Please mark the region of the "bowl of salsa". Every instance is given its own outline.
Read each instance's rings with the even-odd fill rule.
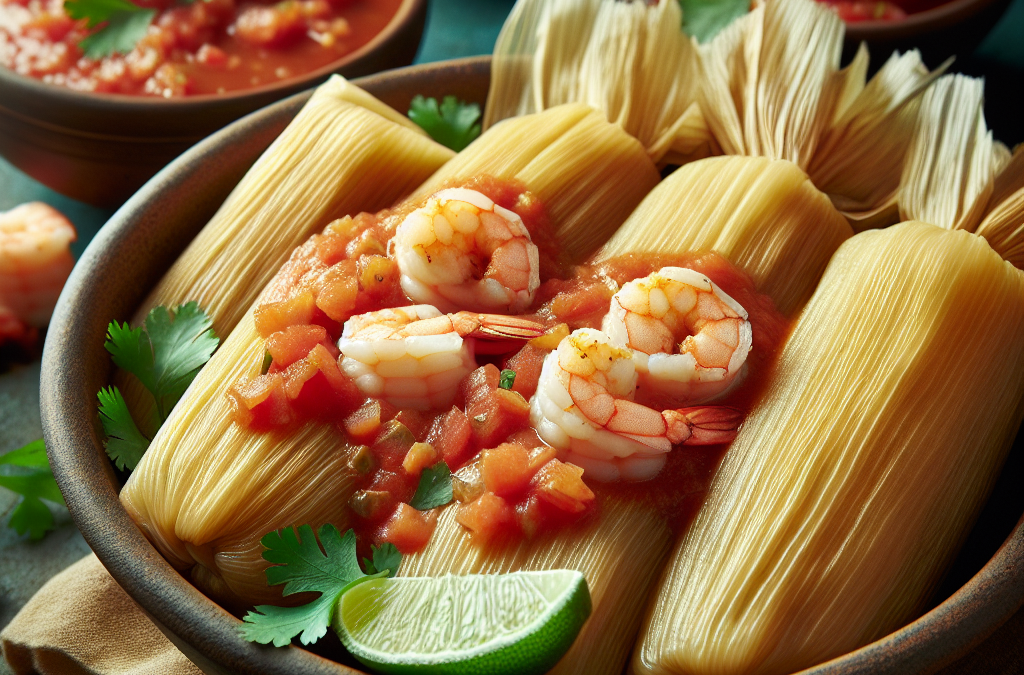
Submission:
[[[425,21],[427,0],[98,0],[0,0],[0,154],[21,170],[59,192],[97,206],[116,207],[172,159],[215,130],[263,106],[313,86],[334,73],[352,77],[409,64],[416,54]]]

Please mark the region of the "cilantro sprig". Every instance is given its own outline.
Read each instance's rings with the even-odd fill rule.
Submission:
[[[337,602],[345,592],[354,586],[370,579],[394,576],[401,561],[401,554],[389,544],[374,549],[365,574],[360,567],[356,551],[356,535],[349,529],[343,536],[332,524],[324,524],[315,535],[310,524],[269,533],[260,540],[265,549],[263,558],[274,564],[265,571],[270,585],[285,584],[281,592],[285,596],[302,592],[319,592],[321,596],[307,604],[295,607],[259,606],[245,616],[239,631],[245,640],[282,647],[288,644],[297,635],[304,646],[315,642],[325,634]]]
[[[43,500],[64,505],[64,501],[50,468],[43,440],[39,439],[17,449],[0,455],[0,485],[20,495],[22,499],[11,512],[8,525],[20,535],[28,533],[30,540],[39,540],[49,531],[54,529],[53,515]]]
[[[69,17],[76,20],[87,19],[87,28],[93,29],[101,24],[105,24],[102,28],[81,41],[80,46],[88,58],[99,59],[115,53],[127,53],[132,51],[139,40],[146,35],[148,28],[156,14],[156,10],[141,7],[125,0],[65,0],[64,8]]]
[[[219,340],[212,329],[212,319],[194,302],[189,302],[172,310],[160,305],[153,309],[144,322],[145,327],[131,328],[129,324],[112,321],[108,327],[107,340],[104,345],[116,365],[136,376],[153,396],[156,403],[156,429],[165,421],[170,411],[217,348]],[[152,440],[138,428],[120,391],[115,386],[98,391],[100,420],[107,438],[105,451],[120,469],[134,469]]]
[[[454,96],[445,96],[440,106],[435,98],[426,98],[417,94],[412,100],[408,114],[409,118],[429,134],[436,141],[457,152],[462,150],[481,134],[481,126],[478,122],[481,113],[479,105],[460,101]]]
[[[442,461],[422,471],[414,498],[410,502],[410,506],[418,510],[424,511],[443,506],[451,502],[453,498],[453,490],[450,469],[446,463]]]

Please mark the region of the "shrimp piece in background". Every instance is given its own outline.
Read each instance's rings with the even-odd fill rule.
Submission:
[[[616,342],[630,347],[639,377],[640,392],[646,397],[652,395],[673,405],[689,405],[711,401],[724,395],[742,381],[746,369],[745,362],[752,344],[752,333],[746,310],[703,274],[687,268],[666,267],[643,278],[628,282],[613,296],[609,312],[604,319],[602,329]]]
[[[401,288],[415,302],[429,303],[444,311],[466,310],[482,312],[521,313],[529,306],[540,283],[539,253],[522,220],[516,213],[502,207],[480,192],[464,188],[452,188],[439,191],[429,198],[425,205],[409,214],[399,226],[389,246],[399,268]]]
[[[61,290],[74,264],[68,245],[77,238],[75,229],[65,216],[48,205],[34,201],[0,214],[0,304],[8,308],[13,315],[30,326],[41,327],[47,325]]]
[[[352,317],[345,324],[338,346],[342,353],[341,368],[365,395],[381,398],[396,407],[422,410],[446,408],[454,400],[459,382],[476,367],[473,338],[485,340],[527,340],[541,335],[545,329],[543,325],[516,317],[470,313],[444,314],[431,305],[417,305],[372,312]]]
[[[600,482],[649,480],[660,472],[673,445],[685,444],[696,445],[724,443],[732,440],[742,419],[741,411],[726,407],[701,407],[659,411],[632,401],[638,377],[631,351],[616,344],[602,331],[583,328],[562,339],[557,349],[545,358],[536,394],[531,398],[531,423],[545,442],[561,450],[560,458],[583,468],[587,476]]]

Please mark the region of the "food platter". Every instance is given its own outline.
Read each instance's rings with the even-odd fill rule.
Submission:
[[[352,671],[297,646],[276,650],[243,642],[236,632],[239,621],[204,596],[170,566],[141,533],[117,500],[118,482],[103,451],[93,409],[94,392],[109,379],[109,363],[102,345],[109,317],[128,318],[149,289],[212,214],[249,167],[309,98],[308,92],[273,105],[243,119],[196,146],[155,177],[123,207],[93,241],[69,281],[53,318],[44,355],[41,393],[44,430],[53,467],[75,521],[107,569],[183,652],[208,672],[245,672],[332,673]],[[929,672],[965,653],[1004,622],[1024,601],[1024,520],[1019,513],[993,515],[984,512],[961,559],[970,559],[970,552],[1003,545],[979,571],[977,563],[954,567],[953,579],[971,577],[962,587],[917,621],[866,647],[808,671],[820,673],[889,672]],[[356,83],[400,111],[417,94],[440,96],[450,94],[483,103],[489,79],[489,58],[480,58],[391,71]],[[1012,473],[1020,469],[1021,447],[1018,439],[990,505],[1006,490],[1013,491]],[[343,658],[337,642],[316,647],[329,659]]]

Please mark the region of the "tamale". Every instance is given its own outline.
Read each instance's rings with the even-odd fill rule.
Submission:
[[[217,212],[167,272],[138,309],[132,323],[139,326],[150,309],[158,305],[174,306],[194,299],[211,316],[216,334],[226,337],[297,244],[342,215],[384,209],[409,193],[455,153],[431,140],[419,127],[364,91],[336,75],[317,90],[302,110],[252,167]],[[149,428],[150,399],[135,379],[121,373],[116,380],[141,427]]]
[[[656,164],[681,163],[710,154],[713,143],[696,101],[697,83],[696,47],[680,30],[682,15],[678,2],[663,0],[650,6],[642,2],[611,2],[604,0],[523,0],[514,6],[495,44],[492,63],[492,82],[485,113],[485,127],[507,118],[536,112],[564,103],[585,103],[605,113],[607,118],[638,139]]]
[[[781,0],[762,4],[733,23],[700,49],[698,62],[701,80],[700,101],[703,115],[723,153],[790,160],[809,174],[815,185],[827,194],[857,229],[895,222],[896,193],[915,120],[917,100],[942,69],[929,73],[916,51],[890,58],[871,81],[866,83],[867,51],[862,49],[847,69],[839,70],[844,27],[838,16],[828,8],[810,0]]]
[[[659,173],[638,141],[604,118],[602,114],[583,104],[566,104],[538,113],[510,119],[495,125],[439,170],[417,189],[416,196],[426,196],[446,183],[486,174],[499,178],[518,180],[540,199],[551,221],[553,233],[562,246],[565,262],[582,262],[601,246],[659,180]]]
[[[1001,259],[979,236],[916,222],[856,235],[840,247],[784,348],[764,398],[742,427],[694,524],[676,548],[651,608],[631,665],[634,673],[780,674],[802,669],[856,648],[895,629],[919,612],[978,514],[1020,422],[1024,400],[1024,274]]]
[[[621,672],[634,640],[644,603],[670,547],[671,533],[661,517],[653,510],[637,502],[609,499],[602,504],[598,518],[570,531],[556,531],[498,549],[482,548],[470,539],[462,526],[455,521],[456,507],[445,508],[430,543],[423,552],[405,557],[398,573],[402,576],[434,576],[448,574],[502,573],[521,570],[574,569],[583,573],[587,581],[593,605],[592,613],[572,647],[551,672],[560,675],[617,675]]]
[[[848,223],[802,171],[790,161],[750,157],[729,156],[703,159],[684,166],[666,178],[648,195],[598,254],[599,260],[629,253],[679,253],[713,249],[749,273],[760,291],[770,296],[783,314],[794,315],[810,297],[833,252],[854,233]]]
[[[241,377],[258,374],[264,348],[249,311],[197,377],[181,402],[175,407],[122,490],[120,500],[144,533],[175,567],[190,574],[199,587],[226,605],[242,607],[258,603],[281,603],[280,587],[267,587],[260,538],[274,529],[308,523],[316,527],[328,521],[345,530],[351,517],[346,496],[352,493],[357,472],[347,464],[352,454],[343,434],[332,425],[310,422],[286,432],[255,432],[234,423],[226,388]]]

